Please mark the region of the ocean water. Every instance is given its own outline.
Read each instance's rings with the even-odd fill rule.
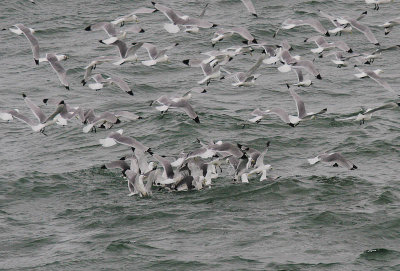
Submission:
[[[263,65],[258,71],[261,75],[254,87],[234,88],[229,79],[210,82],[207,93],[194,95],[191,101],[201,120],[197,125],[183,113],[172,110],[163,117],[148,103],[162,95],[180,95],[196,85],[202,77],[201,69],[184,66],[181,61],[212,49],[210,40],[215,29],[204,29],[196,34],[183,33],[169,34],[161,27],[169,20],[160,13],[138,16],[145,33],[127,35],[128,42],[146,41],[164,47],[178,42],[179,46],[169,52],[170,62],[151,67],[130,63],[117,67],[110,64],[98,65],[96,72],[118,75],[126,80],[136,95],[130,97],[116,87],[108,87],[96,92],[80,84],[86,65],[96,56],[117,54],[116,48],[100,44],[98,40],[105,37],[105,32],[85,32],[84,27],[99,21],[109,21],[143,6],[151,6],[150,1],[69,1],[37,0],[36,6],[27,1],[18,0],[4,2],[0,8],[0,28],[8,28],[19,22],[35,29],[42,55],[48,52],[68,54],[70,58],[64,63],[71,86],[70,92],[64,89],[48,64],[35,66],[28,41],[8,31],[0,31],[0,110],[17,109],[29,113],[20,94],[25,93],[37,104],[44,98],[61,97],[71,105],[94,108],[96,112],[126,110],[139,114],[143,119],[119,124],[107,131],[84,134],[79,122],[71,122],[67,127],[53,126],[46,129],[47,136],[32,132],[26,124],[16,121],[0,123],[0,270],[325,270],[400,270],[400,152],[400,125],[399,110],[380,111],[364,124],[336,121],[356,113],[363,107],[375,107],[398,98],[369,79],[356,79],[353,65],[339,69],[326,58],[318,58],[309,51],[316,45],[303,42],[305,38],[318,34],[311,27],[302,27],[281,31],[276,39],[271,38],[277,27],[286,18],[318,18],[326,28],[333,28],[330,22],[318,16],[318,9],[344,16],[356,16],[368,9],[368,15],[361,21],[371,28],[383,48],[400,44],[400,28],[395,27],[387,37],[378,25],[400,14],[400,3],[382,4],[378,12],[363,1],[304,1],[252,0],[260,17],[252,17],[239,0],[211,1],[204,18],[222,27],[245,26],[259,40],[274,44],[285,38],[294,48],[293,53],[314,61],[323,78],[309,87],[295,89],[305,102],[307,109],[315,112],[327,107],[327,114],[292,128],[273,117],[265,119],[259,124],[243,125],[257,106],[263,109],[279,106],[295,114],[295,106],[285,83],[296,83],[295,73],[279,73],[275,66]],[[128,197],[127,185],[119,172],[100,169],[101,165],[129,153],[129,148],[120,145],[109,148],[100,147],[97,140],[120,128],[162,155],[176,156],[182,151],[189,151],[199,147],[195,139],[233,141],[261,150],[269,140],[272,144],[264,160],[273,166],[272,174],[280,177],[277,181],[263,182],[251,178],[249,184],[234,183],[229,168],[208,188],[200,191],[171,193],[155,189],[151,198]],[[383,51],[382,56],[367,68],[384,70],[383,77],[395,90],[399,92],[399,49]],[[350,171],[321,164],[310,166],[306,160],[324,151],[338,151],[357,165],[359,170]],[[344,40],[357,52],[373,52],[376,48],[358,31],[328,40]],[[205,1],[170,0],[161,2],[186,14],[195,16],[200,13]],[[247,71],[256,61],[261,52],[250,55],[237,56],[225,67],[232,71]],[[217,43],[216,49],[241,44],[239,36]],[[139,58],[145,61],[147,53],[140,49]],[[40,105],[46,113],[52,112],[50,106]]]

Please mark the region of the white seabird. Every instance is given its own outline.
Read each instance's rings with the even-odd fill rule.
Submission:
[[[100,144],[104,147],[110,147],[118,143],[129,146],[135,149],[139,149],[140,151],[150,153],[148,154],[153,155],[153,153],[149,147],[147,147],[135,139],[131,137],[126,136],[122,136],[123,130],[121,129],[116,132],[113,132],[106,137],[105,139],[101,139],[99,140]]]
[[[263,111],[258,108],[254,110],[251,114],[255,117],[248,121],[255,123],[259,123],[262,119],[264,117],[268,115],[273,114],[278,115],[281,120],[290,126],[293,127],[297,126],[299,123],[301,121],[315,117],[316,115],[325,113],[328,109],[326,108],[316,113],[306,111],[304,103],[294,90],[289,88],[290,93],[296,104],[297,112],[297,116],[288,115],[288,114],[284,109],[280,108],[273,108],[269,110]]]
[[[69,86],[69,84],[66,78],[66,71],[61,64],[56,55],[51,53],[47,53],[46,56],[47,61],[48,61],[53,69],[56,73],[62,85],[68,90],[70,89]]]
[[[91,77],[97,83],[92,83],[88,85],[90,89],[96,90],[96,91],[103,88],[104,84],[110,84],[108,85],[114,84],[118,86],[119,88],[127,93],[132,96],[134,95],[128,84],[121,78],[113,75],[107,78],[105,78],[100,74],[96,74]]]
[[[137,56],[136,54],[137,50],[141,48],[144,44],[143,42],[133,43],[133,46],[129,47],[129,49],[126,43],[120,40],[117,40],[109,44],[119,47],[118,48],[120,59],[112,64],[117,65],[121,65],[127,62],[137,61]],[[103,43],[102,41],[99,42]]]
[[[189,94],[182,97],[172,98],[168,98],[167,96],[163,95],[156,100],[151,103],[150,106],[155,102],[159,103],[161,105],[156,107],[156,109],[162,113],[162,114],[166,112],[171,108],[177,108],[181,109],[192,119],[197,123],[200,123],[199,117],[192,107],[188,101],[188,100],[191,96],[191,94]]]
[[[341,166],[351,170],[357,169],[358,167],[343,157],[340,153],[335,152],[333,153],[325,153],[321,154],[314,158],[308,159],[308,162],[312,165],[319,162],[320,161],[328,163],[333,163],[333,166],[336,167]]]
[[[168,7],[154,2],[152,2],[153,5],[156,9],[161,11],[172,23],[173,24],[164,24],[164,28],[170,33],[176,33],[180,31],[179,26],[179,25],[186,26],[194,26],[200,28],[208,28],[215,27],[216,25],[207,21],[203,19],[197,18],[192,18]]]
[[[33,35],[33,34],[35,31],[34,29],[30,28],[27,27],[22,24],[16,24],[14,25],[17,29],[10,28],[9,30],[14,33],[18,35],[24,34],[25,36],[29,41],[31,45],[34,60],[37,66],[38,64],[39,66],[39,60],[40,56],[39,53],[39,44],[37,40]]]
[[[258,16],[256,12],[255,8],[251,0],[241,0],[242,2],[250,13],[254,16],[256,17]]]
[[[222,70],[229,74],[228,77],[230,77],[234,79],[234,83],[231,85],[236,86],[250,86],[255,84],[255,80],[261,75],[253,73],[260,67],[264,60],[266,55],[262,54],[254,65],[246,72],[242,72],[232,73],[224,69]]]
[[[298,26],[302,26],[306,25],[310,26],[320,33],[326,36],[330,36],[329,32],[328,32],[318,20],[312,18],[301,20],[292,19],[288,18],[290,19],[286,19],[278,29],[273,36],[275,38],[278,33],[280,29],[291,29]]]
[[[385,89],[391,92],[396,93],[392,87],[384,80],[378,75],[384,71],[380,69],[373,71],[372,71],[364,69],[361,69],[357,67],[356,68],[360,73],[355,74],[356,77],[359,78],[363,78],[368,76],[380,85]]]
[[[146,49],[150,58],[150,60],[142,61],[142,64],[146,66],[152,66],[157,64],[158,63],[164,62],[168,61],[169,57],[166,54],[167,51],[173,48],[178,45],[180,44],[176,43],[173,45],[165,48],[159,51],[157,49],[153,44],[147,43],[143,43],[142,47]]]
[[[394,27],[392,26],[400,25],[400,17],[398,17],[396,18],[386,22],[382,25],[379,25],[385,28],[385,35],[388,35],[392,29]]]
[[[156,11],[156,9],[152,8],[141,7],[128,14],[124,16],[119,17],[112,21],[111,20],[111,24],[116,25],[120,24],[121,28],[126,22],[131,22],[135,21],[137,22],[139,21],[137,16],[135,15],[138,14],[148,14],[152,13]]]

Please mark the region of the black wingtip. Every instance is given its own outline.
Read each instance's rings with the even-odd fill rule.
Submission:
[[[65,104],[64,100],[63,100],[59,102],[59,105],[64,104]]]
[[[212,45],[213,49],[215,47],[215,43],[213,43]]]
[[[349,170],[354,170],[358,168],[356,165],[352,165],[354,166]]]
[[[151,149],[150,147],[147,151],[150,155],[153,155],[154,154]]]
[[[328,31],[327,33],[326,31],[325,36],[330,37],[330,35]]]
[[[292,123],[288,123],[289,126],[294,127],[296,126]]]
[[[34,59],[36,65],[39,65],[39,60],[38,59]]]
[[[122,160],[122,161],[126,160],[126,157],[124,156],[122,157],[118,160]]]
[[[258,44],[257,40],[255,38],[250,42],[257,44]]]
[[[107,169],[105,165],[103,165],[102,164],[101,169]]]
[[[319,73],[316,77],[317,79],[322,80],[322,78],[320,74]]]
[[[380,46],[380,43],[376,43],[373,45],[377,46]]]
[[[46,98],[42,100],[44,104],[47,104],[48,100],[48,98]]]
[[[214,24],[210,27],[213,28],[214,28],[218,26],[217,24]]]
[[[87,31],[91,31],[91,26],[90,25],[88,26],[83,30]]]
[[[139,116],[138,119],[143,119],[143,117]]]
[[[290,86],[287,82],[286,85],[289,90],[290,88]]]
[[[69,90],[70,90],[70,87],[69,86],[65,86],[66,89]]]
[[[353,53],[353,50],[351,48],[346,52],[350,53]]]
[[[200,92],[203,93],[207,93],[207,91],[208,90],[204,89]]]
[[[259,16],[257,14],[253,13],[252,14],[253,16],[257,18]]]
[[[27,97],[25,93],[22,93],[23,98],[26,98]]]
[[[366,11],[365,10],[362,14],[366,15],[368,12]]]
[[[144,33],[145,31],[146,30],[142,29],[138,32],[140,33]]]
[[[194,121],[197,123],[201,123],[200,122],[198,115],[195,119],[194,117]]]
[[[189,66],[189,61],[191,60],[187,59],[182,61],[185,65]]]
[[[269,147],[270,146],[270,142],[269,140],[266,144],[266,147]]]
[[[129,95],[133,96],[134,94],[132,90],[131,90],[127,92]]]
[[[114,123],[117,124],[121,123],[121,120],[120,119],[116,119],[118,120]]]
[[[86,80],[83,79],[81,82],[84,87],[86,84]]]
[[[100,43],[105,44],[103,41],[104,40],[99,40]]]
[[[156,3],[152,1],[151,4],[154,6]]]

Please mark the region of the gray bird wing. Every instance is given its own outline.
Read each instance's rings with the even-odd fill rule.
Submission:
[[[254,74],[255,71],[260,67],[263,62],[263,61],[265,58],[265,54],[264,54],[262,55],[261,55],[255,64],[245,73],[246,77],[248,77]]]
[[[15,118],[20,120],[24,122],[30,126],[32,127],[38,124],[36,123],[30,119],[26,116],[21,114],[15,110],[12,110],[8,112],[10,114]]]
[[[124,91],[127,92],[131,91],[131,90],[128,84],[122,79],[116,76],[111,76],[113,77],[108,78],[108,81],[115,84]]]
[[[349,169],[353,168],[353,164],[347,160],[339,153],[332,153],[330,154],[324,154],[320,156],[321,161],[326,162],[334,162],[341,166],[345,167]]]
[[[54,54],[47,54],[46,57],[48,61],[56,73],[60,81],[64,86],[68,87],[69,85],[66,78],[66,71],[59,62]]]
[[[139,118],[139,116],[135,114],[128,111],[117,111],[116,113],[115,111],[115,116],[119,118],[119,117],[123,117],[130,120],[135,120]]]
[[[282,121],[283,121],[288,124],[289,122],[290,124],[290,121],[289,116],[287,112],[281,108],[272,108],[271,110],[267,110],[266,113],[278,115]]]
[[[391,86],[384,80],[378,75],[372,71],[364,71],[368,76],[379,84],[387,90],[391,92],[395,93],[395,92]]]
[[[131,137],[121,135],[121,134],[115,132],[110,134],[109,137],[110,138],[114,139],[117,142],[121,144],[129,146],[140,150],[144,152],[145,152],[150,149],[135,139]]]
[[[397,103],[391,102],[386,104],[385,104],[381,106],[374,108],[370,110],[368,110],[364,113],[363,114],[369,113],[367,114],[373,113],[380,110],[386,109],[390,109],[395,108],[399,106]]]
[[[170,162],[166,159],[156,154],[153,154],[154,158],[158,161],[160,162],[163,167],[167,177],[171,179],[175,178],[174,177],[174,174],[173,169]]]
[[[40,57],[39,50],[39,45],[38,40],[34,37],[29,28],[26,27],[22,24],[17,24],[16,27],[17,27],[22,31],[25,36],[29,41],[30,42],[33,55],[33,58],[38,61]]]
[[[105,164],[105,167],[108,169],[113,169],[118,168],[123,170],[124,171],[129,170],[130,168],[130,166],[126,161],[122,160],[119,160],[111,162]]]
[[[247,9],[252,15],[257,16],[257,14],[254,6],[251,0],[241,0]]]
[[[141,42],[139,42],[129,48],[126,53],[126,56],[128,56],[136,53],[138,49],[140,49],[143,45],[145,43]]]
[[[379,45],[379,43],[368,26],[363,25],[357,21],[351,19],[347,21],[349,21],[352,27],[363,33],[370,42],[376,45]]]
[[[186,100],[183,99],[178,102],[170,104],[172,105],[170,106],[182,108],[185,112],[190,118],[194,119],[199,116],[197,115],[192,107],[187,100]]]
[[[157,48],[153,44],[147,43],[143,43],[142,47],[146,49],[148,53],[150,58],[152,59],[156,59],[156,58],[158,54]]]
[[[121,58],[126,58],[127,56],[128,48],[125,42],[124,42],[120,40],[116,40],[115,42],[111,43],[113,45],[118,47],[119,53]]]
[[[297,112],[298,112],[298,116],[301,120],[302,119],[307,116],[307,115],[304,103],[300,97],[294,90],[290,89],[289,90],[296,104]]]
[[[30,109],[34,115],[39,121],[41,123],[45,123],[45,122],[47,118],[46,116],[40,108],[35,104],[27,97],[24,97],[24,100],[26,104]]]
[[[52,114],[48,116],[44,122],[45,123],[52,120],[66,108],[65,104],[59,104],[56,109]]]

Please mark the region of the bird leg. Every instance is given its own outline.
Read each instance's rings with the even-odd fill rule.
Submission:
[[[40,133],[41,133],[46,136],[48,136],[45,132],[45,127],[41,129],[40,128]]]

